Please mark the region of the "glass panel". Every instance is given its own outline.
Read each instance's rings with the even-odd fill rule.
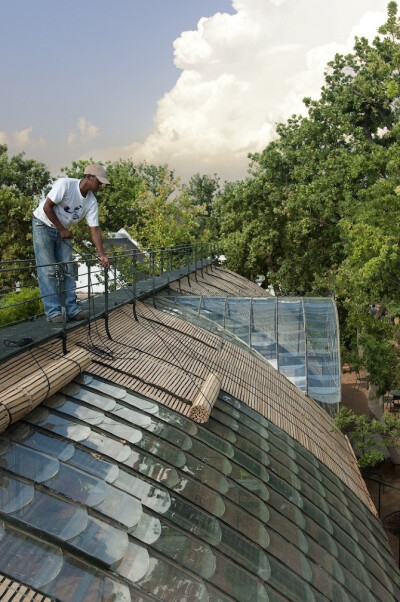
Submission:
[[[142,437],[142,433],[140,430],[121,423],[111,418],[112,417],[105,416],[104,420],[100,426],[101,430],[108,432],[117,437],[133,444],[137,444],[141,441]]]
[[[159,519],[149,515],[143,512],[140,520],[136,527],[130,530],[130,534],[131,534],[137,539],[149,545],[155,542],[161,535],[161,523]]]
[[[234,454],[233,448],[230,443],[226,442],[219,437],[213,434],[208,431],[203,427],[198,428],[197,438],[202,442],[213,449],[228,457],[228,458],[232,458]]]
[[[128,547],[128,538],[127,533],[93,517],[89,516],[86,529],[79,535],[70,541],[69,543],[80,550],[96,558],[111,567],[121,560],[124,556]]]
[[[118,404],[113,411],[113,415],[119,418],[142,428],[150,428],[152,424],[152,419],[148,416],[126,407],[122,406]]]
[[[131,456],[131,448],[128,446],[105,435],[105,434],[92,431],[89,437],[85,441],[85,446],[109,457],[118,462],[127,462]]]
[[[252,298],[251,343],[253,348],[259,352],[267,361],[276,366],[277,356],[277,330],[276,332],[277,301],[275,298],[271,299],[260,299]]]
[[[171,497],[171,506],[164,515],[175,524],[203,540],[213,545],[217,545],[221,539],[221,528],[218,520],[202,511],[202,510],[176,497]]]
[[[94,457],[92,454],[77,448],[75,453],[69,462],[69,464],[76,467],[84,470],[89,473],[99,477],[109,483],[114,482],[118,475],[119,469],[117,465],[106,461],[98,457]]]
[[[232,466],[229,460],[223,455],[219,453],[213,449],[195,439],[192,439],[192,446],[189,453],[193,455],[201,461],[209,465],[226,475],[230,473],[232,469]]]
[[[250,515],[242,511],[227,500],[227,499],[224,500],[225,506],[225,511],[223,515],[224,521],[254,542],[259,544],[263,548],[268,548],[269,544],[269,536],[267,531],[264,527],[262,523]]]
[[[149,423],[147,427],[146,427],[148,431],[164,439],[170,443],[177,446],[183,450],[188,450],[192,447],[191,438],[186,435],[186,434],[175,428],[154,419],[152,420],[149,419]]]
[[[19,510],[31,502],[34,496],[34,490],[33,486],[23,481],[18,480],[0,470],[0,510],[8,514]]]
[[[100,511],[106,516],[114,519],[127,527],[128,529],[134,527],[139,521],[142,514],[142,506],[138,499],[110,485],[107,489],[107,494],[105,499],[100,504],[96,506],[96,510]]]
[[[46,485],[52,489],[61,493],[74,500],[89,506],[98,506],[105,498],[109,486],[101,480],[75,468],[65,465],[60,464],[59,470],[56,476],[46,482]]]
[[[222,534],[221,541],[218,547],[220,551],[262,579],[267,580],[270,574],[270,568],[267,556],[260,548],[250,542],[228,527],[221,523],[221,530]]]
[[[200,507],[218,517],[222,516],[225,510],[225,506],[221,497],[215,492],[191,479],[182,477],[180,478],[178,484],[172,489]]]
[[[131,598],[129,590],[127,586],[117,581],[108,575],[83,561],[69,556],[64,552],[64,560],[61,569],[53,581],[46,586],[41,588],[42,592],[65,602],[89,602],[106,601],[131,602]]]
[[[92,431],[89,426],[78,424],[71,421],[48,410],[42,406],[41,406],[24,417],[24,420],[30,423],[39,425],[43,428],[77,442],[85,441]]]
[[[6,431],[10,438],[16,442],[22,443],[26,446],[44,452],[48,455],[55,457],[60,460],[68,461],[73,455],[75,450],[73,444],[55,438],[43,433],[35,431],[30,425],[19,422],[12,430]]]
[[[149,558],[149,565],[144,577],[137,582],[140,587],[162,600],[169,601],[182,600],[207,600],[207,592],[204,584],[201,580],[189,575],[186,571],[182,571],[177,567],[169,563],[165,560],[153,554]],[[131,561],[128,557],[118,569],[126,578],[131,579],[130,574]]]
[[[168,443],[157,438],[143,433],[143,436],[137,444],[138,446],[148,452],[149,452],[175,466],[180,467],[185,466],[186,458],[184,453]]]
[[[242,340],[247,344],[249,344],[250,316],[250,299],[227,298],[225,308],[225,328]]]
[[[236,600],[245,600],[261,602],[269,602],[269,598],[267,593],[262,584],[248,573],[240,569],[238,565],[230,561],[220,554],[218,554],[216,572],[210,582],[220,588],[229,595]]]
[[[206,545],[202,544],[197,540],[184,534],[181,530],[178,530],[171,526],[163,523],[161,537],[154,542],[152,548],[156,550],[179,565],[184,567],[199,576],[205,579],[210,579],[214,573],[216,565],[215,557],[210,548]]]
[[[127,549],[125,552],[123,560],[116,569],[116,572],[124,577],[134,584],[145,576],[150,567],[150,560],[148,552],[145,547],[139,545],[130,541]]]
[[[79,534],[86,528],[88,519],[86,510],[73,504],[60,499],[48,493],[36,490],[32,502],[28,505],[14,512],[13,516],[23,522],[44,532],[50,533],[63,540],[69,540],[75,537]]]
[[[157,417],[174,426],[180,429],[188,435],[192,436],[196,435],[198,430],[196,424],[192,421],[186,418],[180,414],[160,404],[157,408]]]
[[[7,525],[4,535],[0,541],[0,569],[3,574],[7,574],[9,577],[27,584],[37,589],[41,589],[48,583],[57,576],[61,568],[63,561],[61,549],[37,539],[26,533],[18,531],[8,526]]]
[[[186,457],[186,463],[182,470],[203,483],[221,493],[226,493],[229,487],[228,481],[222,474],[196,459],[188,455]]]
[[[30,478],[36,482],[42,482],[57,474],[60,466],[58,460],[36,451],[18,444],[11,443],[7,446],[3,445],[0,451],[0,467],[8,470],[18,475]]]
[[[74,399],[78,399],[96,407],[106,412],[112,412],[117,405],[115,399],[110,398],[100,394],[96,391],[92,391],[85,388],[79,386],[74,383],[72,383],[61,389],[66,396],[73,397]]]
[[[47,407],[57,410],[67,415],[92,425],[98,425],[102,423],[104,419],[104,414],[86,407],[86,406],[78,404],[72,401],[66,399],[65,395],[54,395],[54,396],[44,401],[43,404]]]
[[[251,492],[260,497],[263,501],[268,501],[269,497],[269,491],[265,484],[258,480],[255,476],[248,472],[243,468],[233,464],[231,473],[229,476],[231,479],[238,483]]]
[[[133,495],[140,500],[142,504],[158,513],[163,514],[167,511],[171,504],[171,498],[169,492],[161,489],[152,484],[124,471],[121,471],[115,483],[120,488]]]
[[[267,506],[261,501],[259,497],[250,493],[245,489],[236,485],[233,481],[229,481],[229,490],[227,494],[227,498],[241,507],[265,523],[269,521],[269,512]]]

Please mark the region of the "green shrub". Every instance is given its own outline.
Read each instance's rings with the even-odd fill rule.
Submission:
[[[9,324],[15,322],[23,321],[28,319],[35,315],[43,313],[44,309],[43,304],[40,298],[40,293],[38,288],[24,288],[19,292],[12,292],[5,295],[0,299],[0,327],[4,327]]]

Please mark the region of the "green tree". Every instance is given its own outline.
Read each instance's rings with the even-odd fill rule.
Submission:
[[[44,165],[33,160],[24,159],[24,153],[9,157],[7,146],[0,144],[0,206],[1,210],[0,225],[0,238],[1,260],[6,261],[18,259],[27,259],[33,257],[31,226],[32,214],[34,209],[37,205],[44,188],[49,185],[51,178],[50,173]]]

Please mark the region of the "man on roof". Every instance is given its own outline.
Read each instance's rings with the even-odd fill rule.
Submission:
[[[103,268],[109,268],[109,261],[105,254],[102,237],[98,220],[98,207],[95,194],[103,184],[109,185],[104,166],[97,164],[92,164],[85,167],[83,179],[63,177],[56,180],[46,198],[42,200],[34,212],[32,222],[34,254],[38,268],[38,282],[47,320],[51,322],[62,322],[62,310],[55,264],[62,264],[62,269],[64,281],[66,316],[67,321],[79,321],[89,317],[88,312],[82,311],[77,302],[76,294],[75,279],[72,262],[72,247],[71,243],[72,235],[70,227],[85,218],[89,226],[92,240],[98,253],[99,261]]]

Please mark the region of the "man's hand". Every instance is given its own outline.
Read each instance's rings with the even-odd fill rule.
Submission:
[[[64,227],[59,230],[59,232],[60,234],[63,239],[71,239],[73,238],[72,234],[68,228],[64,228]]]
[[[108,269],[110,266],[108,258],[105,256],[99,256],[99,260],[102,267]]]

